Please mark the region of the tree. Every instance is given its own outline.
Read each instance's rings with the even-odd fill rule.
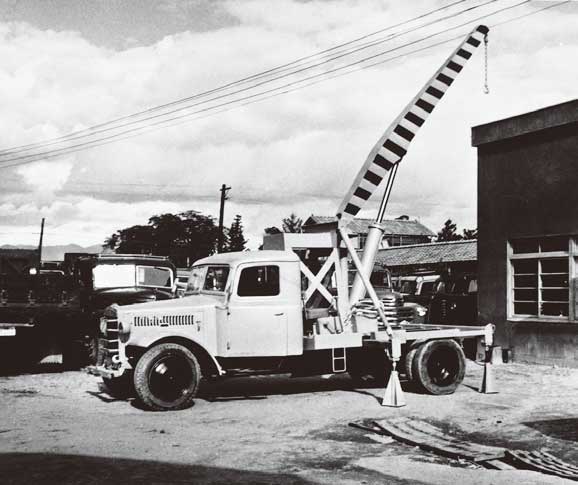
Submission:
[[[437,235],[437,241],[452,241],[461,240],[463,237],[456,232],[457,228],[456,224],[454,224],[449,218],[444,224],[444,225]]]
[[[462,238],[465,240],[468,240],[477,239],[478,235],[478,230],[477,228],[475,229],[464,229]]]
[[[232,224],[228,232],[228,251],[241,251],[245,250],[245,245],[247,242],[244,237],[242,223],[241,219],[241,215],[236,215]]]
[[[282,219],[282,224],[283,232],[288,233],[298,233],[302,232],[303,219],[299,218],[294,213],[290,213],[289,217]]]
[[[184,230],[185,226],[182,216],[168,213],[160,215],[155,215],[149,219],[149,225],[152,226],[154,235],[153,242],[153,248],[152,252],[156,255],[169,256],[178,253],[182,253],[176,248],[182,248],[184,245]]]
[[[111,249],[118,253],[127,254],[153,254],[153,227],[142,225],[136,225],[118,231],[105,240],[105,244]]]
[[[189,266],[193,262],[214,253],[216,249],[218,229],[213,218],[192,210],[177,214],[164,214],[152,216],[149,220],[147,225],[138,225],[119,230],[106,239],[103,246],[121,254],[150,254],[168,256],[178,266]]]
[[[264,233],[270,235],[275,234],[279,234],[283,232],[278,228],[276,226],[272,226],[264,229]]]

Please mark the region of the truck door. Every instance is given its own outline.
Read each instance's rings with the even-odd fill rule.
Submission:
[[[280,264],[248,263],[239,266],[237,270],[228,309],[227,332],[227,357],[258,356],[282,356],[287,355],[288,323],[288,307],[289,301],[284,297],[280,274],[282,268]]]

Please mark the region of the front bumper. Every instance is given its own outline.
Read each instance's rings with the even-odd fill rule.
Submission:
[[[107,378],[114,378],[122,376],[126,370],[131,368],[130,364],[126,356],[124,345],[120,342],[118,320],[115,318],[103,318],[103,328],[101,328],[101,338],[98,339],[98,344],[96,365],[90,366],[86,369],[88,373]]]

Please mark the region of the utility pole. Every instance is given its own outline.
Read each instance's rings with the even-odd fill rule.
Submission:
[[[227,193],[231,188],[223,184],[220,190],[221,194],[220,203],[219,228],[218,237],[218,243],[217,252],[221,253],[223,249],[224,237],[223,225],[224,211],[224,205],[226,200],[228,200]]]
[[[38,270],[41,270],[40,269],[42,258],[43,237],[44,233],[45,218],[42,218],[41,225],[40,235],[38,251]]]

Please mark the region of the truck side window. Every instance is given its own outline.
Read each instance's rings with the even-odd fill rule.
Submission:
[[[225,290],[229,272],[229,267],[221,266],[214,266],[208,268],[206,275],[203,289],[210,291],[219,291],[221,292]]]
[[[434,293],[435,282],[424,282],[422,285],[421,290],[421,294],[430,294]]]
[[[240,275],[237,293],[240,296],[274,296],[279,294],[279,266],[257,266],[243,269]]]

